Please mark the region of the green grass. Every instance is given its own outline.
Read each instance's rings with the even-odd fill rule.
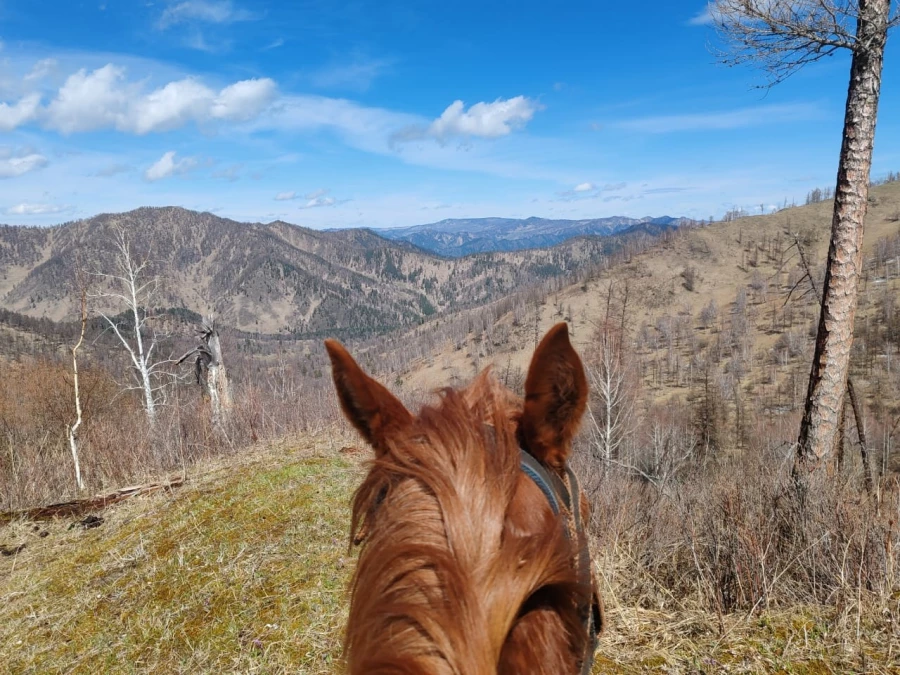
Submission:
[[[348,496],[360,476],[357,467],[338,457],[302,457],[275,467],[238,466],[227,476],[170,496],[132,504],[109,513],[102,528],[66,531],[61,522],[50,528],[50,537],[27,537],[29,548],[13,563],[4,558],[0,572],[0,668],[15,672],[262,672],[331,673],[339,656],[349,570],[345,541],[349,517]]]
[[[102,527],[85,530],[67,521],[39,524],[19,522],[0,528],[0,544],[28,544],[16,557],[0,557],[0,673],[339,673],[341,637],[347,606],[346,590],[354,560],[346,547],[350,496],[362,475],[358,460],[335,453],[335,441],[312,438],[223,464],[171,494],[138,498],[106,510]],[[717,617],[699,612],[663,613],[619,603],[611,590],[606,595],[611,626],[598,651],[594,673],[783,673],[787,675],[900,672],[896,627],[863,616],[858,627],[850,614],[826,608],[800,608],[766,615]]]

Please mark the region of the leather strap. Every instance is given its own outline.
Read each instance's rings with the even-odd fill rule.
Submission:
[[[590,553],[580,513],[580,488],[577,478],[571,468],[566,467],[566,480],[564,481],[556,474],[546,469],[540,462],[524,449],[520,449],[520,465],[523,472],[530,478],[546,497],[554,513],[573,520],[575,538],[580,539],[584,536],[585,545],[578,549],[578,574],[587,580],[588,585],[592,586],[592,579]],[[593,601],[593,591],[584,624],[588,634],[588,643],[582,663],[581,675],[590,675],[594,654],[598,641],[600,617],[600,607]],[[565,530],[568,536],[571,532],[567,523]]]

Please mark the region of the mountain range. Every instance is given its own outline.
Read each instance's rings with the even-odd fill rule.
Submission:
[[[79,268],[92,283],[91,309],[115,312],[124,308],[101,296],[108,283],[100,274],[114,271],[117,233],[123,231],[136,258],[149,262],[148,272],[160,278],[160,290],[153,309],[215,314],[223,323],[246,332],[312,337],[328,334],[349,337],[375,334],[418,323],[431,315],[486,303],[536,281],[569,273],[596,263],[623,241],[618,237],[579,237],[550,248],[482,253],[450,258],[430,252],[407,240],[390,241],[365,228],[321,232],[283,222],[245,223],[175,207],[143,208],[120,214],[106,214],[47,228],[0,226],[0,308],[33,317],[44,317],[57,321],[74,319],[77,313],[77,278]],[[640,226],[651,235],[671,227],[648,222]],[[490,238],[491,225],[479,220],[481,237]],[[498,232],[515,232],[515,228],[498,227]]]
[[[512,251],[536,248],[552,247],[574,237],[587,236],[609,236],[615,234],[673,228],[684,224],[686,219],[666,216],[654,218],[649,217],[637,219],[619,216],[595,219],[571,220],[548,219],[533,217],[525,219],[498,218],[448,219],[434,223],[401,228],[380,229],[372,230],[382,237],[396,241],[405,241],[424,249],[447,257],[457,257],[479,252]]]

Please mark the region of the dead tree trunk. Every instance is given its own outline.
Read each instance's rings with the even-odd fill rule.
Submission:
[[[213,423],[221,427],[226,423],[232,404],[229,383],[225,366],[223,362],[219,334],[211,323],[205,338],[211,358],[207,366],[207,388],[210,398]]]
[[[212,422],[216,427],[223,429],[227,423],[232,405],[231,393],[226,369],[223,362],[220,338],[212,318],[204,320],[203,330],[200,336],[201,344],[181,357],[176,363],[180,364],[191,356],[195,356],[194,362],[196,383],[202,387],[204,396],[209,397]]]
[[[855,49],[853,53],[845,116],[844,130],[835,195],[831,237],[815,350],[797,448],[795,474],[800,476],[817,468],[833,446],[846,386],[862,260],[862,245],[879,96],[890,6],[889,0],[860,0]]]

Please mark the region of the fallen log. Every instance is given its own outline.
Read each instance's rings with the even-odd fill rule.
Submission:
[[[183,485],[185,480],[183,476],[165,481],[125,487],[110,493],[93,497],[17,511],[0,513],[0,525],[5,525],[18,520],[45,521],[61,518],[67,518],[80,516],[90,512],[100,511],[112,505],[133,497],[152,494],[161,490],[170,491]]]

